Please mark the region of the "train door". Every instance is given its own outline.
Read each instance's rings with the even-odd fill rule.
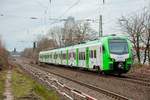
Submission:
[[[61,64],[61,51],[59,49],[58,54],[58,64]]]
[[[66,65],[66,50],[63,50],[62,53],[62,65]]]
[[[57,50],[56,54],[56,58],[55,61],[56,59],[56,64],[59,64],[59,52]]]
[[[73,50],[70,50],[69,55],[69,65],[72,66],[76,66],[75,63],[75,50],[71,49]]]
[[[74,48],[72,51],[72,66],[76,66],[76,50]]]
[[[102,43],[99,47],[99,60],[98,58],[99,65],[101,70],[103,70],[103,50]]]
[[[54,52],[54,62],[56,65],[56,52]]]
[[[95,49],[92,45],[90,48],[90,52],[89,50],[90,54],[90,66],[88,66],[92,69],[95,65],[96,60],[95,62],[94,51],[95,50],[96,52],[96,47]]]
[[[52,52],[52,63],[54,63],[54,52]]]
[[[62,50],[60,56],[61,61],[60,63],[62,66],[62,59],[63,61],[62,54]]]
[[[49,59],[49,63],[52,63],[52,53],[50,51],[49,55],[50,55]]]
[[[68,49],[68,65],[71,66],[72,62],[72,50],[70,49]]]
[[[48,63],[50,63],[50,53],[48,53]]]
[[[93,68],[97,66],[100,66],[100,50],[99,45],[95,45],[90,47],[90,52],[89,50],[90,54],[90,68]]]
[[[86,61],[85,57],[86,53],[86,49],[84,48],[80,48],[79,51],[79,67],[86,67]]]

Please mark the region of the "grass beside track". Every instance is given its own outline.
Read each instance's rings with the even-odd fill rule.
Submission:
[[[6,71],[0,71],[0,100],[3,100],[3,95],[5,87],[5,81],[6,75]]]
[[[15,68],[13,69],[12,82],[13,94],[15,98],[15,100],[59,100],[59,98],[56,92],[52,90],[49,90],[45,87],[34,80],[28,75],[24,73],[21,69],[17,68]]]

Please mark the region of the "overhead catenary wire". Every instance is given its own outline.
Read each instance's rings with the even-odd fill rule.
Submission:
[[[67,13],[74,7],[79,4],[80,0],[78,0],[69,7],[58,17],[55,19],[60,19]],[[60,22],[60,20],[56,20],[49,25],[52,25],[56,23]],[[50,1],[51,1],[52,0],[50,0]]]
[[[61,18],[67,13],[74,7],[79,4],[80,0],[76,1],[74,4],[73,2],[73,6],[72,4],[68,9],[65,10],[63,14],[62,13],[60,17],[57,18]]]
[[[56,23],[59,23],[61,21],[65,21],[63,19],[61,20],[62,17],[67,13],[74,7],[79,4],[80,0],[77,0],[76,2],[72,4],[69,8],[64,11],[64,13],[62,13],[59,17],[55,18],[55,22],[54,20],[50,25],[52,25]],[[98,19],[92,19],[94,20],[90,19],[85,19],[85,21],[91,21],[93,23],[100,23],[96,21],[98,21]],[[106,4],[105,3],[105,0],[102,0],[102,3],[104,3],[100,5]],[[99,7],[96,9],[101,9]],[[53,20],[52,18],[51,20]],[[50,0],[50,1],[51,1],[52,0]],[[83,20],[82,19],[82,21],[83,21]]]

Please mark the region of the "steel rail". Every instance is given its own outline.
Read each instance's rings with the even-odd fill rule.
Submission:
[[[97,87],[93,85],[81,82],[82,81],[75,80],[64,76],[60,74],[58,74],[48,70],[46,70],[46,68],[41,67],[37,67],[40,69],[55,75],[63,78],[76,83],[89,88],[90,89],[94,90],[101,93],[113,98],[115,98],[117,100],[131,100],[131,99],[127,97],[114,92],[104,89],[103,89],[99,87]]]
[[[147,80],[134,77],[128,76],[123,76],[119,77],[115,75],[111,75],[110,77],[110,75],[107,77],[118,79],[116,80],[120,80],[130,82],[136,84],[142,85],[148,87],[150,87],[150,80],[146,79]],[[71,69],[67,67],[67,68],[64,69],[70,70],[74,70],[75,69]],[[88,71],[88,73],[93,74],[94,76],[95,73]],[[48,67],[48,65],[40,65],[42,66],[46,67],[44,66]],[[54,65],[52,66],[57,66],[60,67],[58,65]],[[82,72],[86,72],[87,73],[87,71],[83,71],[82,69]],[[104,77],[104,75],[101,75],[101,77]],[[78,70],[79,73],[81,70]],[[64,67],[63,66],[63,68],[64,68]],[[96,73],[96,75],[97,75],[97,74]]]

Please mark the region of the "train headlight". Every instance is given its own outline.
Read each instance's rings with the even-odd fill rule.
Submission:
[[[118,68],[123,69],[124,68],[124,64],[123,63],[119,63],[118,66]]]

